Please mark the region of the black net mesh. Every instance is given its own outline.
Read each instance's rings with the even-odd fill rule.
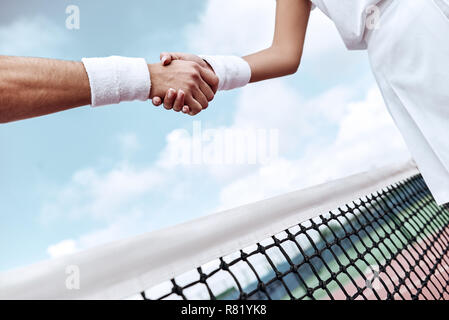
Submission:
[[[336,210],[299,224],[257,244],[225,257],[219,259],[141,293],[143,299],[219,299],[223,300],[244,299],[258,300],[264,299],[449,299],[449,207],[438,207],[421,176],[417,175],[397,184],[363,198]]]

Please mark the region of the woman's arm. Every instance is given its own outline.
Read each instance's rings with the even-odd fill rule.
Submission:
[[[244,81],[255,82],[273,78],[280,77],[295,73],[300,65],[308,22],[311,9],[311,0],[277,0],[275,32],[272,44],[269,48],[247,56],[242,60],[248,69],[248,78]],[[213,56],[201,57],[196,55],[185,53],[174,53],[162,52],[160,58],[163,65],[168,65],[174,60],[183,60],[196,62],[204,67],[208,67],[205,61],[212,62]],[[176,104],[177,100],[175,95],[171,97],[166,94],[164,99],[157,96],[153,99],[153,104],[157,106],[163,103],[167,109],[171,109]],[[229,72],[226,67],[236,67],[231,65],[214,71],[220,71],[222,77],[224,72]],[[231,77],[243,70],[238,70],[234,69],[231,73]],[[187,112],[189,108],[182,108],[183,112]]]
[[[265,50],[243,57],[243,59],[249,63],[251,70],[251,78],[250,82],[255,82],[288,75],[295,73],[300,65],[308,22],[311,9],[311,4],[310,0],[277,0],[276,16],[276,20],[274,38],[271,46]]]

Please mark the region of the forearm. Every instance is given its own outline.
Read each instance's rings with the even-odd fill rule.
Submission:
[[[308,22],[311,9],[311,4],[310,0],[277,0],[276,19],[275,32],[272,45],[269,48],[242,58],[234,56],[215,56],[201,55],[201,57],[209,63],[214,70],[220,80],[219,85],[219,90],[230,90],[244,86],[249,82],[255,82],[288,75],[295,73],[300,65]]]
[[[250,66],[252,75],[251,82],[255,82],[268,79],[289,75],[296,72],[301,62],[307,27],[311,9],[311,4],[309,0],[277,0],[275,31],[272,46],[267,49],[251,55],[244,57]]]
[[[299,66],[302,52],[294,52],[290,55],[285,55],[286,52],[280,48],[275,47],[271,47],[265,50],[243,57],[243,58],[249,65],[251,69],[251,78],[250,82],[256,82],[274,78],[281,77],[295,73]]]
[[[219,90],[230,90],[244,86],[250,82],[256,82],[292,74],[296,72],[299,66],[302,53],[302,49],[294,48],[289,50],[279,46],[274,45],[269,48],[259,52],[241,58],[236,56],[216,56],[200,55],[207,62],[208,62],[219,78],[220,80]]]
[[[27,58],[0,56],[0,123],[4,123],[29,118],[40,116],[65,110],[72,108],[90,104],[91,102],[91,94],[88,77],[82,63],[78,62],[35,58]]]

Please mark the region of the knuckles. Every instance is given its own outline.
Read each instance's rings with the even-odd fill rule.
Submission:
[[[218,76],[215,75],[212,81],[213,86],[214,86],[218,87],[219,83],[219,79]]]
[[[183,99],[185,104],[189,105],[190,109],[189,115],[193,116],[198,114],[209,106],[209,102],[214,99],[214,94],[209,91],[205,96],[206,99],[202,99],[201,103],[191,103],[193,98],[193,93],[198,91],[202,78],[201,73],[203,67],[196,62],[190,61],[183,61],[182,68],[175,69],[177,74],[176,78],[178,79],[178,86],[184,90],[184,97]],[[164,99],[164,106],[167,109],[172,109],[176,111],[181,111],[182,108],[178,110],[177,104],[182,104],[179,100],[179,95],[174,102]],[[209,84],[213,89],[214,93],[219,84],[219,78],[215,75],[211,77],[211,81]]]
[[[202,78],[201,77],[201,76],[199,72],[194,72],[191,74],[191,78],[196,81],[197,81]]]
[[[202,108],[194,107],[190,109],[192,110],[191,111],[192,115],[195,115],[201,112],[202,110]]]
[[[196,89],[197,85],[196,81],[193,78],[191,82],[190,80],[187,84],[188,89],[191,91],[194,91],[192,90]]]

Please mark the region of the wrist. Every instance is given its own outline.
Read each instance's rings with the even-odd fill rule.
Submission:
[[[242,87],[248,84],[251,78],[251,69],[248,63],[243,59],[239,57],[235,56],[221,56],[199,55],[202,59],[206,61],[211,68],[219,79],[218,90],[229,90],[237,88]]]
[[[130,58],[115,56],[104,58],[83,58],[82,60],[88,76],[91,90],[91,105],[94,107],[112,104],[116,104],[121,102],[138,100],[143,101],[147,100],[151,86],[151,81],[145,60],[141,58]]]
[[[160,84],[162,76],[164,71],[166,72],[165,67],[160,64],[162,63],[155,63],[151,64],[148,64],[148,69],[150,76],[150,81],[151,85],[149,93],[149,99],[152,99],[161,95],[162,93],[160,89],[161,85]],[[165,94],[164,92],[162,96]]]
[[[214,73],[215,75],[215,71],[214,70],[207,60],[203,59],[203,60],[205,63],[208,69]]]
[[[147,64],[150,77],[150,82],[153,83],[153,78],[154,80],[157,76],[156,75],[156,64]],[[153,84],[150,88],[149,97],[149,99],[152,99],[154,96],[154,89]]]

